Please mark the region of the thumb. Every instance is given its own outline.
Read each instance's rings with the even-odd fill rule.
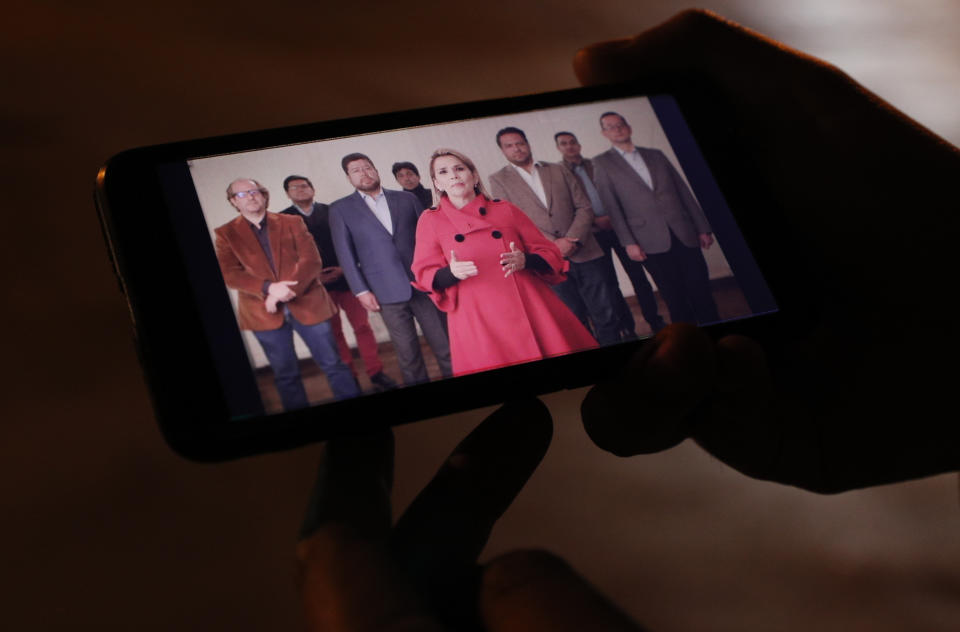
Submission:
[[[451,250],[450,253],[450,264],[458,262],[455,254],[455,251]]]
[[[519,252],[519,249],[516,248],[515,242],[510,242],[509,246],[511,252]]]
[[[695,410],[715,388],[717,376],[717,362],[715,345],[701,329],[689,324],[671,324],[638,352],[621,374],[592,388],[581,403],[581,417],[588,436],[600,448],[620,456],[655,453],[674,446],[692,434]]]
[[[703,67],[712,51],[729,40],[732,34],[746,35],[746,30],[714,13],[700,9],[688,9],[677,14],[668,20],[631,38],[608,41],[594,44],[578,51],[574,59],[574,71],[582,84],[591,85],[628,80],[656,85],[665,81],[669,83],[670,77]]]

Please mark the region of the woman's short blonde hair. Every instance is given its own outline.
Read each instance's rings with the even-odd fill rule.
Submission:
[[[489,199],[490,195],[486,190],[481,177],[475,165],[471,159],[464,154],[456,150],[448,148],[439,148],[432,153],[429,163],[429,169],[433,191],[434,204],[437,204],[446,193],[437,191],[435,183],[433,182],[435,177],[434,166],[436,159],[446,156],[451,156],[456,158],[462,162],[477,178],[477,183],[475,191]]]

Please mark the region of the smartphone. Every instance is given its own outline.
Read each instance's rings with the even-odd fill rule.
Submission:
[[[776,280],[785,264],[768,237],[783,234],[752,200],[740,201],[750,212],[733,213],[709,163],[729,159],[729,147],[700,147],[674,98],[624,85],[571,90],[369,116],[135,149],[112,156],[97,174],[95,197],[107,249],[130,310],[136,345],[161,430],[172,449],[191,460],[214,461],[295,447],[315,441],[594,383],[614,373],[680,307],[712,300],[716,311],[700,307],[695,319],[712,330],[759,332],[782,312]],[[473,259],[479,273],[459,279],[450,263]],[[517,250],[525,254],[512,279],[500,259]],[[694,257],[683,265],[662,256],[677,247]],[[699,281],[676,281],[677,264]],[[455,150],[431,163],[438,147]],[[604,282],[607,294],[590,294]],[[612,153],[631,144],[637,151]],[[636,263],[637,246],[647,261]]]

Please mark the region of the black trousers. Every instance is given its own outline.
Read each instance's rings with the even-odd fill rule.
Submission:
[[[669,310],[671,322],[684,322],[698,324],[707,324],[719,321],[718,310],[711,291],[707,267],[702,251],[699,246],[691,248],[686,246],[671,232],[671,247],[666,253],[650,254],[644,264],[656,283]]]
[[[654,292],[644,271],[642,263],[630,260],[614,231],[610,230],[600,230],[594,234],[606,257],[611,277],[616,286],[617,281],[611,253],[615,252],[626,272],[633,288],[643,317],[655,333],[665,326],[665,322],[658,312],[658,306]],[[629,306],[618,291],[622,305],[614,307],[620,313],[621,325],[621,331],[635,332],[635,323]]]
[[[596,259],[580,263],[571,262],[567,280],[557,285],[551,286],[553,290],[587,328],[593,331],[595,337],[600,344],[612,344],[620,341],[620,328],[619,317],[615,310],[615,296],[620,295],[619,288],[611,280],[605,269],[608,262],[601,257]]]

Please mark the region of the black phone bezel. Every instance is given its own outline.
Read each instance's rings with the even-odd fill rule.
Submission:
[[[178,454],[195,461],[218,461],[292,448],[342,434],[357,433],[495,404],[516,398],[585,386],[604,379],[621,368],[643,340],[489,371],[253,419],[231,420],[216,374],[216,370],[183,260],[169,255],[179,251],[177,237],[161,191],[157,166],[205,156],[252,150],[475,117],[514,113],[612,98],[650,95],[637,85],[621,84],[447,105],[179,142],[125,151],[109,159],[97,175],[95,198],[109,256],[127,300],[134,326],[135,343],[163,437]],[[726,187],[718,177],[718,184],[780,310],[706,328],[713,335],[741,332],[763,340],[783,340],[783,312],[794,304],[805,304],[779,280],[790,278],[790,261],[783,256],[783,239],[773,248],[763,237],[783,234],[775,212],[762,214],[757,196],[743,193],[743,187]],[[749,169],[743,149],[727,140],[704,143],[693,125],[689,126],[708,165],[733,158]],[[808,329],[809,319],[799,319],[790,329]],[[682,114],[686,115],[683,101],[678,102]]]

